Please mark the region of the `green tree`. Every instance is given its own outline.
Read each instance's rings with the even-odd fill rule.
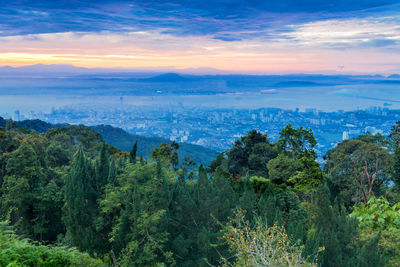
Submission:
[[[187,179],[183,170],[180,170],[176,181],[172,188],[172,195],[169,210],[168,223],[169,245],[174,255],[177,266],[197,266],[200,264],[202,255],[199,255],[199,249],[197,241],[199,229],[201,224],[200,220],[197,216],[199,209],[196,203],[196,198],[195,189],[192,181]],[[199,179],[203,180],[205,169],[200,165],[199,174]],[[204,179],[208,179],[206,175]]]
[[[313,203],[315,215],[313,219],[313,225],[307,233],[306,250],[306,254],[311,256],[316,255],[317,247],[324,247],[325,249],[321,253],[319,257],[319,263],[323,266],[377,266],[376,263],[384,264],[382,258],[379,254],[376,242],[369,243],[363,248],[359,242],[359,234],[357,228],[357,222],[354,218],[349,218],[345,212],[345,209],[340,207],[338,203],[331,205],[329,190],[325,185],[316,192]],[[367,262],[369,258],[372,262]]]
[[[378,198],[372,197],[367,204],[361,203],[359,207],[358,206],[354,207],[354,210],[351,215],[352,217],[357,218],[360,224],[360,227],[367,227],[375,229],[386,229],[393,230],[397,229],[400,230],[400,203],[397,203],[391,206],[387,200],[383,197]]]
[[[130,162],[134,164],[136,163],[137,151],[137,146],[138,142],[136,141],[130,153]]]
[[[79,149],[74,156],[71,168],[66,180],[65,187],[65,200],[64,215],[63,219],[67,230],[67,240],[70,240],[73,245],[78,247],[82,251],[92,251],[95,245],[93,242],[95,231],[93,221],[96,214],[96,193],[93,187],[93,178],[89,174],[88,162],[82,149]]]
[[[63,149],[61,145],[55,143],[51,143],[46,149],[46,156],[49,166],[54,167],[59,167],[69,165],[70,161],[69,152],[64,149]]]
[[[211,205],[210,200],[212,190],[208,176],[206,171],[202,165],[199,168],[199,176],[196,185],[196,202],[198,209],[198,219],[199,223],[203,225],[207,225],[210,220],[210,209]]]
[[[349,216],[358,219],[361,235],[361,240],[368,244],[372,242],[376,243],[385,256],[387,261],[387,266],[398,266],[400,263],[400,202],[392,205],[383,197],[378,198],[372,197],[367,204],[362,203],[358,206],[354,207],[354,211]],[[376,238],[378,236],[381,238]]]
[[[118,171],[115,159],[115,157],[112,157],[111,160],[107,182],[109,184],[114,184],[114,183],[116,180],[117,174],[118,176]]]
[[[248,164],[250,172],[249,174],[251,175],[262,176],[268,178],[269,176],[269,169],[267,164],[270,160],[275,158],[278,155],[276,147],[268,142],[261,142],[263,143],[258,143],[254,145],[248,159]]]
[[[295,158],[291,158],[283,154],[279,154],[278,157],[277,157],[273,159],[268,162],[268,166],[269,176],[271,180],[272,181],[277,184],[286,184],[291,177],[295,176],[298,172],[302,170],[302,166],[301,161]]]
[[[107,183],[110,172],[110,162],[109,157],[110,157],[107,151],[106,145],[107,144],[103,143],[100,153],[96,162],[96,174],[95,189],[99,195],[103,192],[104,187]]]
[[[328,182],[333,198],[338,198],[348,209],[361,202],[367,203],[369,198],[374,195],[379,196],[383,194],[387,191],[387,187],[391,179],[391,167],[392,157],[385,147],[370,138],[364,139],[362,137],[357,139],[346,140],[342,142],[335,148],[329,151],[325,157],[326,161],[324,169],[328,176]],[[372,140],[372,142],[368,143],[362,140]]]
[[[228,247],[223,243],[221,241],[221,223],[226,222],[231,215],[238,202],[238,194],[234,191],[230,174],[220,167],[211,176],[210,184],[211,188],[209,199],[208,198],[210,216],[206,225],[201,232],[199,237],[199,241],[204,244],[209,244],[203,249],[207,249],[202,253],[206,253],[209,263],[214,264],[219,263],[221,255],[227,255],[228,251]]]
[[[300,196],[311,199],[312,194],[316,191],[319,186],[323,184],[325,176],[320,167],[319,163],[316,162],[315,159],[308,157],[301,157],[300,161],[302,165],[302,170],[288,180],[288,184],[291,185]]]
[[[259,132],[253,130],[239,140],[237,140],[232,148],[227,152],[228,160],[228,165],[229,171],[235,177],[245,176],[246,174],[255,175],[268,175],[267,165],[268,161],[276,156],[276,151],[272,144],[271,145],[266,135]]]
[[[291,124],[289,124],[280,132],[280,136],[277,144],[280,150],[290,156],[299,158],[304,157],[316,158],[316,154],[314,148],[317,143],[315,138],[311,129],[309,130],[302,127],[298,129],[293,128]]]
[[[3,182],[2,189],[3,194],[2,199],[2,206],[3,214],[7,214],[10,209],[12,211],[11,222],[12,224],[16,224],[17,231],[32,237],[34,236],[34,226],[32,222],[34,222],[37,214],[34,208],[35,203],[37,203],[36,198],[37,194],[40,189],[41,184],[45,182],[45,175],[39,161],[36,153],[32,146],[28,141],[24,141],[16,150],[9,154],[6,166],[6,175]]]
[[[395,184],[395,187],[396,191],[400,192],[400,121],[398,121],[392,128],[390,136],[389,136],[392,149],[394,153],[393,174],[393,180]]]
[[[167,246],[169,236],[168,229],[170,198],[171,173],[159,162],[155,164],[136,165],[128,164],[121,175],[117,177],[116,186],[110,186],[106,188],[105,198],[100,201],[102,212],[106,218],[113,214],[115,209],[119,209],[120,213],[115,220],[110,240],[115,251],[119,257],[119,263],[123,266],[139,266],[157,264],[174,264],[174,260],[172,253]]]
[[[172,142],[170,146],[166,143],[162,143],[159,147],[154,150],[153,149],[152,156],[153,160],[158,161],[168,166],[171,165],[176,168],[178,166],[179,162],[177,150],[179,149],[179,144],[175,142]]]

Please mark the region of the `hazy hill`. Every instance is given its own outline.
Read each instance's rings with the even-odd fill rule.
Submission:
[[[90,127],[101,135],[107,143],[119,148],[124,151],[130,151],[132,147],[137,140],[138,144],[138,150],[137,155],[147,158],[151,157],[151,153],[153,149],[157,147],[162,143],[168,143],[172,142],[164,138],[154,137],[146,137],[137,135],[133,135],[128,133],[122,129],[114,127],[107,125],[99,125]],[[196,163],[207,165],[217,156],[217,152],[207,148],[197,145],[190,144],[184,143],[179,143],[180,147],[178,151],[179,157],[182,161],[184,157],[190,157],[194,159]]]
[[[190,81],[191,79],[187,77],[185,77],[175,73],[165,73],[167,74],[163,74],[155,76],[150,78],[144,79],[142,79],[142,81],[147,82],[183,82]]]
[[[138,144],[138,148],[137,155],[147,158],[151,158],[151,152],[162,143],[172,143],[169,140],[157,137],[147,137],[130,134],[120,128],[113,127],[108,125],[99,125],[97,126],[91,126],[90,128],[101,135],[105,142],[124,151],[130,151],[137,140]],[[184,143],[180,143],[180,148],[178,152],[180,159],[182,160],[186,157],[190,157],[194,159],[197,164],[209,165],[212,160],[216,158],[217,152],[213,150],[197,145]],[[68,124],[53,124],[38,120],[23,120],[25,121],[16,122],[15,128],[25,128],[33,130],[40,133],[46,132],[51,129],[60,128],[64,128],[68,129]],[[6,127],[6,120],[0,117],[0,127]]]

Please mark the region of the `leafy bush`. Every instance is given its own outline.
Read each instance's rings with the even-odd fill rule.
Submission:
[[[77,249],[58,246],[47,246],[33,243],[28,239],[20,239],[6,222],[0,222],[0,266],[7,266],[11,267],[18,266],[106,266],[101,260],[92,258],[86,253],[80,253]]]
[[[269,227],[259,219],[253,228],[249,222],[245,220],[244,212],[239,210],[236,214],[235,218],[229,222],[225,229],[223,237],[227,242],[232,252],[235,253],[235,263],[229,263],[228,259],[224,259],[225,265],[230,266],[286,266],[296,267],[299,266],[318,266],[314,263],[308,262],[302,255],[302,249],[299,245],[291,243],[290,238],[286,233],[285,228],[277,225]]]
[[[372,197],[365,206],[364,202],[358,207],[354,207],[354,211],[350,216],[358,219],[360,228],[361,238],[364,241],[370,240],[374,235],[379,233],[380,237],[379,243],[379,247],[383,252],[387,260],[387,266],[400,266],[400,203],[397,203],[391,206],[389,202],[383,197],[378,198]]]
[[[390,206],[389,202],[383,197],[378,198],[372,197],[368,202],[366,206],[363,202],[359,207],[354,207],[354,212],[349,216],[358,218],[361,228],[366,227],[371,227],[374,229],[379,229],[381,230],[386,229],[390,231],[400,229],[400,203]]]

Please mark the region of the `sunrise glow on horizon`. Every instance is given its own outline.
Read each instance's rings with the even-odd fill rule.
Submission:
[[[70,64],[75,66],[91,68],[156,68],[160,67],[180,69],[197,68],[206,68],[247,73],[256,72],[315,72],[338,71],[366,73],[400,73],[400,11],[400,5],[393,1],[375,1],[371,4],[350,4],[327,10],[325,6],[311,1],[308,10],[299,5],[286,10],[285,1],[278,6],[271,7],[267,4],[251,5],[244,9],[240,5],[228,4],[224,1],[215,1],[216,13],[210,12],[201,4],[183,4],[178,1],[173,1],[168,5],[160,5],[158,1],[127,3],[123,1],[104,2],[104,4],[92,4],[86,1],[68,5],[64,5],[43,1],[36,5],[29,5],[29,1],[20,1],[16,4],[8,4],[0,13],[0,66],[23,66],[37,64]]]

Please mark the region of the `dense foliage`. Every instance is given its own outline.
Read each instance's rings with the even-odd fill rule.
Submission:
[[[65,266],[107,266],[104,262],[98,259],[94,259],[86,253],[79,252],[78,249],[59,246],[40,245],[35,243],[28,239],[22,239],[15,235],[15,234],[9,225],[4,222],[0,224],[0,266],[8,266],[12,267],[21,266],[44,266],[48,267]]]
[[[266,135],[253,130],[232,145],[231,149],[218,155],[209,166],[197,165],[193,159],[179,156],[180,145],[163,143],[153,151],[151,158],[143,159],[138,152],[140,141],[134,143],[127,153],[105,143],[100,134],[84,126],[59,127],[42,133],[17,128],[9,121],[4,128],[0,128],[0,209],[3,221],[8,221],[18,236],[13,233],[7,237],[3,229],[1,244],[9,253],[0,255],[5,263],[36,265],[39,259],[45,262],[57,257],[61,265],[74,265],[73,261],[81,258],[89,263],[84,266],[107,264],[117,266],[165,266],[269,265],[275,265],[284,258],[290,266],[395,266],[400,264],[400,257],[398,232],[399,200],[397,160],[399,154],[396,127],[391,138],[367,134],[356,139],[344,141],[326,154],[324,170],[320,167],[314,148],[316,141],[311,130],[302,128],[296,129],[289,125],[282,130],[277,142],[271,142]],[[27,251],[29,257],[22,255],[21,251]],[[65,256],[70,262],[61,263]],[[29,258],[33,263],[23,262]]]
[[[349,215],[352,217],[357,218],[364,239],[368,239],[371,235],[379,233],[380,239],[378,244],[380,248],[386,256],[388,260],[388,266],[398,266],[400,259],[400,203],[396,203],[392,205],[383,197],[376,198],[372,197],[367,204],[361,203],[360,207],[355,207],[353,212]]]
[[[225,233],[223,237],[228,243],[231,250],[235,256],[235,260],[232,264],[225,258],[225,265],[240,266],[291,266],[295,267],[306,266],[318,266],[313,262],[308,262],[302,255],[301,247],[295,244],[291,244],[290,239],[284,227],[275,225],[270,227],[260,219],[257,220],[255,226],[250,226],[249,222],[245,220],[243,212],[239,210],[234,217],[227,225],[224,229]],[[322,247],[319,251],[323,251]]]
[[[168,142],[168,140],[164,138],[143,136],[131,134],[121,128],[113,127],[109,125],[99,125],[90,127],[94,132],[99,133],[105,142],[122,150],[123,151],[130,151],[136,142],[137,156],[143,157],[147,159],[151,159],[152,151],[162,144]],[[180,143],[180,148],[177,152],[180,158],[190,157],[193,158],[198,165],[202,164],[207,165],[211,163],[215,158],[217,153],[213,150],[202,146],[188,143]],[[52,129],[57,129],[67,127],[69,124],[51,124],[37,119],[35,120],[27,120],[15,122],[13,121],[8,121],[9,125],[15,128],[34,130],[39,133],[44,133]],[[7,121],[0,116],[0,127],[7,128]]]

